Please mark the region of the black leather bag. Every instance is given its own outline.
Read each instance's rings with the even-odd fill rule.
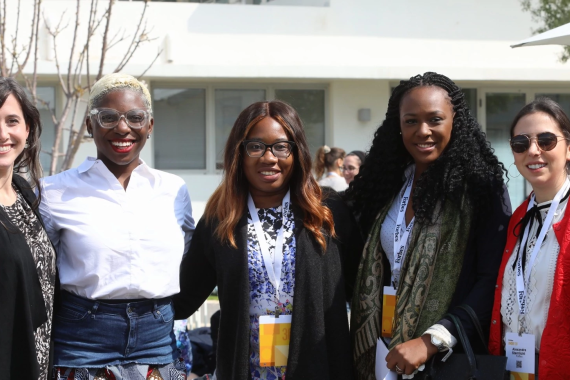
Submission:
[[[426,362],[424,371],[419,372],[413,377],[422,380],[505,380],[510,378],[510,372],[506,370],[507,359],[505,356],[479,355],[474,355],[471,345],[462,325],[458,318],[450,314],[445,315],[450,318],[456,327],[458,334],[458,339],[466,353],[452,353],[450,357],[444,362],[441,361],[447,352],[438,353],[427,362]],[[468,313],[471,318],[484,347],[487,347],[485,338],[482,331],[478,318],[470,306],[466,305],[459,306]]]

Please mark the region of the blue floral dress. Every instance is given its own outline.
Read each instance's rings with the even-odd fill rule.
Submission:
[[[279,307],[281,315],[291,315],[293,310],[296,246],[294,232],[294,218],[290,207],[284,231],[284,241],[279,300],[277,300],[274,286],[270,282],[259,246],[257,237],[251,217],[248,212],[248,227],[247,238],[250,293],[250,371],[252,380],[285,380],[286,366],[278,367],[260,367],[259,348],[259,316],[266,315],[275,315],[275,308]],[[259,218],[269,247],[270,254],[273,258],[277,235],[282,225],[282,205],[276,208],[258,209]]]

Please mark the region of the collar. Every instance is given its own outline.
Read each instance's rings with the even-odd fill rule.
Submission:
[[[77,167],[78,173],[82,174],[92,169],[96,164],[100,164],[104,166],[106,170],[108,170],[104,164],[101,160],[94,157],[88,157]],[[138,173],[144,176],[149,176],[153,178],[155,177],[151,169],[145,162],[145,161],[139,158],[139,165],[132,171]]]

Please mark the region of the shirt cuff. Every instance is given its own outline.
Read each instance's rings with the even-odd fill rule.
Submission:
[[[441,324],[434,324],[429,328],[425,331],[423,335],[429,334],[437,338],[442,341],[443,345],[449,349],[454,347],[457,343],[457,339]]]

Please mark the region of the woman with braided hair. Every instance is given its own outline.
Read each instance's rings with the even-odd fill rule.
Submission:
[[[463,93],[457,85],[445,76],[429,72],[403,81],[395,88],[389,102],[385,120],[376,132],[366,163],[346,194],[368,239],[362,256],[353,299],[351,323],[355,364],[358,379],[374,379],[376,343],[382,335],[391,352],[386,356],[387,367],[408,378],[438,351],[451,352],[457,341],[457,333],[452,322],[444,317],[448,312],[458,317],[469,336],[476,330],[467,312],[458,306],[465,304],[474,310],[482,326],[488,326],[491,314],[493,294],[510,214],[510,202],[503,181],[504,167],[498,160],[480,128],[467,107]],[[395,307],[383,310],[383,297]]]

